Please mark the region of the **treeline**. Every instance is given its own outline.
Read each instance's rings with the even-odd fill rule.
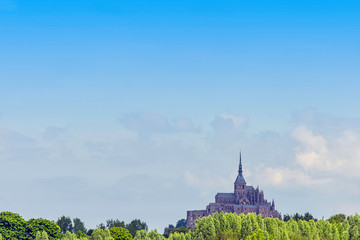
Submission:
[[[123,221],[110,219],[104,224],[99,224],[95,230],[86,230],[84,224],[78,219],[71,220],[69,217],[61,217],[55,222],[40,218],[26,221],[18,214],[9,212],[2,212],[0,215],[0,240],[115,240],[217,240],[229,240],[233,239],[244,240],[354,240],[360,240],[360,216],[357,214],[347,217],[343,214],[339,214],[331,217],[327,220],[317,220],[305,214],[311,220],[303,220],[304,216],[296,220],[291,216],[285,221],[274,218],[264,218],[260,215],[253,213],[236,215],[235,213],[214,213],[213,215],[201,218],[196,220],[196,224],[194,229],[186,229],[184,219],[178,221],[175,227],[169,225],[171,230],[166,234],[160,234],[156,229],[148,232],[146,223],[139,220],[135,220],[127,224]],[[130,228],[131,225],[138,230],[131,230],[134,235],[125,227]]]
[[[79,237],[81,236],[86,237],[86,235],[91,236],[94,230],[95,229],[91,229],[87,230],[83,221],[82,221],[78,218],[71,219],[70,217],[62,216],[56,222],[59,227],[60,227],[61,231],[61,232],[65,234],[67,232],[74,233]],[[114,227],[119,227],[124,228],[128,230],[132,237],[135,236],[137,230],[148,230],[148,228],[147,224],[139,219],[135,219],[133,220],[129,223],[125,223],[124,221],[120,221],[119,219],[108,219],[105,224],[101,223],[96,227],[103,230],[105,229],[109,229],[109,230]]]
[[[84,222],[77,218],[72,219],[69,217],[61,216],[56,222],[40,218],[36,219],[24,220],[19,214],[10,212],[0,212],[0,240],[117,240],[121,239],[128,240],[132,240],[138,230],[148,231],[148,225],[137,218],[126,224],[124,221],[110,219],[106,221],[106,225],[102,223],[98,225],[96,229],[86,229]]]
[[[219,240],[232,239],[255,240],[334,240],[360,240],[360,216],[357,214],[349,216],[345,219],[341,216],[334,216],[327,220],[322,220],[316,221],[312,219],[308,221],[304,220],[295,220],[291,218],[287,221],[283,221],[276,218],[264,218],[260,215],[250,213],[246,215],[242,214],[238,215],[234,213],[214,213],[213,215],[201,218],[196,221],[195,229],[185,233],[178,233],[170,234],[169,239],[174,240]],[[155,239],[162,239],[161,237],[157,238],[152,238],[144,232],[138,231],[135,237],[136,240]]]

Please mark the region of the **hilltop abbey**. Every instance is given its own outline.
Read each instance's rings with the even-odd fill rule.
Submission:
[[[281,219],[281,215],[275,208],[274,199],[271,203],[264,199],[264,194],[262,190],[259,190],[259,186],[256,189],[252,186],[247,186],[243,174],[241,158],[241,150],[240,153],[240,161],[239,166],[238,175],[234,183],[234,193],[217,193],[215,197],[215,203],[211,203],[207,206],[205,210],[197,210],[187,211],[187,228],[195,228],[195,219],[210,215],[216,212],[228,212],[240,214],[242,213],[246,214],[252,212],[258,214],[260,214],[264,217],[270,217],[277,218]]]

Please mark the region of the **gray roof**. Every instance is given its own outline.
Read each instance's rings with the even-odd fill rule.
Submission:
[[[234,208],[269,208],[269,206],[261,205],[258,206],[254,205],[234,205]]]
[[[246,184],[246,182],[243,176],[241,176],[243,175],[239,173],[235,181],[235,183],[242,183]]]
[[[218,193],[217,192],[216,197],[234,197],[234,193]]]
[[[254,190],[253,186],[246,186],[246,189],[249,190]]]

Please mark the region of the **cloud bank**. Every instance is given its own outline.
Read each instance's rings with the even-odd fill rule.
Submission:
[[[249,185],[260,185],[268,199],[275,198],[279,210],[284,213],[289,213],[309,211],[318,217],[334,214],[340,212],[351,213],[355,212],[360,192],[357,188],[360,168],[360,120],[325,116],[313,110],[308,110],[293,114],[294,127],[286,133],[267,131],[255,133],[248,131],[249,120],[240,114],[222,113],[216,115],[205,124],[194,124],[189,117],[168,117],[159,113],[147,112],[136,112],[124,114],[119,121],[119,128],[109,135],[77,135],[67,128],[59,126],[49,126],[36,136],[27,136],[2,126],[0,130],[0,160],[3,171],[0,176],[1,188],[0,198],[5,209],[18,212],[28,218],[40,216],[53,219],[65,214],[84,219],[88,227],[93,227],[109,218],[118,218],[129,221],[136,217],[147,221],[151,228],[157,227],[160,231],[168,224],[186,217],[186,211],[192,209],[201,209],[214,199],[216,192],[231,192],[237,172],[239,146],[243,147],[243,162],[246,179]],[[331,198],[332,202],[323,200]]]

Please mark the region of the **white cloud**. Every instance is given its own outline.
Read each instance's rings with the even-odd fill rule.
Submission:
[[[303,171],[299,170],[295,170],[286,168],[276,168],[268,167],[265,169],[261,170],[262,176],[261,182],[265,185],[270,185],[282,187],[292,187],[295,185],[309,186],[307,187],[328,183],[332,180],[328,179],[315,179],[310,176]]]
[[[247,121],[245,117],[240,115],[235,115],[226,113],[222,113],[218,116],[226,120],[231,120],[231,121],[233,125],[236,129],[239,129],[243,127]]]
[[[244,116],[231,114],[227,113],[220,113],[222,114],[217,115],[211,123],[211,125],[214,130],[216,135],[221,136],[230,140],[230,138],[238,137],[240,132],[244,129],[247,124],[247,120]]]
[[[356,132],[347,130],[335,135],[333,134],[329,137],[315,134],[305,126],[300,126],[295,129],[293,133],[294,138],[301,144],[297,147],[296,154],[296,160],[298,164],[306,170],[311,171],[315,171],[334,172],[339,174],[348,175],[359,176],[360,168],[360,135]]]

